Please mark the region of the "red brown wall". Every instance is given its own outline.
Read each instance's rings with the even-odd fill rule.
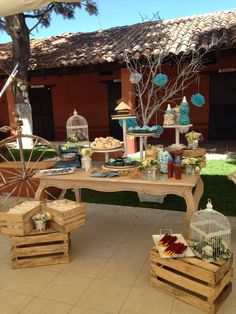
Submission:
[[[120,73],[117,71],[110,75],[101,75],[97,72],[93,73],[86,73],[75,75],[49,76],[46,78],[32,78],[30,82],[31,85],[53,85],[52,90],[52,97],[54,121],[55,133],[55,140],[66,140],[66,122],[67,120],[73,112],[74,108],[77,110],[78,114],[87,119],[89,127],[89,136],[91,141],[97,136],[109,136],[109,125],[108,102],[107,84],[103,81],[106,81],[120,78]]]
[[[130,96],[129,90],[133,87],[129,80],[129,70],[124,68],[119,71],[115,71],[110,75],[101,75],[97,72],[72,75],[68,75],[41,77],[31,79],[30,84],[35,85],[52,85],[52,93],[53,111],[56,140],[60,141],[66,139],[66,122],[75,107],[79,114],[85,117],[88,121],[89,127],[90,140],[97,136],[105,136],[109,135],[108,93],[106,81],[116,79],[121,79],[122,87],[122,98],[132,105],[133,100]],[[194,130],[202,132],[206,139],[208,136],[209,107],[210,98],[209,100],[210,78],[208,74],[203,74],[200,76],[199,89],[197,82],[194,82],[191,87],[180,96],[181,99],[184,94],[190,105],[190,117]],[[216,71],[219,69],[233,68],[236,63],[236,57],[222,57],[218,59],[216,64],[209,65],[204,68],[204,72]],[[9,117],[12,107],[8,105],[9,110],[7,109],[6,102],[10,102],[5,93],[0,101],[0,105],[3,109],[0,115],[0,125],[5,125],[9,124]],[[200,108],[193,106],[190,101],[191,95],[199,91],[205,97],[206,103],[204,107]],[[161,136],[161,140],[169,139],[170,140],[174,139],[174,130],[165,130],[164,134]],[[176,71],[175,66],[171,67],[167,66],[162,68],[162,72],[167,74],[170,78]],[[163,124],[163,112],[158,112],[157,119],[153,118],[152,123]],[[3,81],[0,81],[0,88],[3,84]],[[171,103],[172,106],[180,103]],[[166,109],[167,104],[165,104],[163,110]]]
[[[190,120],[193,125],[192,129],[193,129],[202,133],[205,139],[209,138],[208,137],[209,110],[210,100],[210,72],[214,73],[218,72],[218,69],[225,69],[236,68],[236,57],[222,57],[217,60],[216,64],[208,65],[202,68],[204,73],[200,75],[199,84],[199,88],[197,81],[192,84],[187,90],[183,92],[183,95],[179,95],[181,99],[185,95],[190,106]],[[204,106],[200,108],[195,106],[191,103],[191,96],[198,92],[205,96],[205,100],[206,102]],[[165,129],[164,133],[160,138],[160,140],[168,140],[172,138],[174,141],[174,130],[169,129]],[[175,74],[176,68],[163,67],[162,72],[166,74],[171,77],[171,75]],[[161,125],[163,124],[163,112],[159,112],[157,116],[157,123]],[[181,101],[179,102],[171,103],[171,106],[179,105]],[[184,143],[184,135],[181,135],[182,140]],[[161,109],[165,110],[167,105],[167,104]],[[155,120],[153,117],[152,121],[155,125]],[[208,74],[204,74],[206,72]]]

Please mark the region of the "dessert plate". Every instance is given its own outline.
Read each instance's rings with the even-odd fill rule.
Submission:
[[[182,235],[183,234],[171,234],[172,236],[176,236],[177,238],[176,243],[179,242],[180,242],[187,246],[186,250],[182,253],[184,254],[167,254],[165,251],[166,247],[160,244],[159,242],[164,236],[164,234],[161,234],[157,235],[152,235],[153,239],[159,253],[160,257],[164,258],[168,258],[185,257],[192,257],[196,256],[194,254],[187,243]]]

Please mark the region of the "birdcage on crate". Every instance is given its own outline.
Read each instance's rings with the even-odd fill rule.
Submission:
[[[229,258],[231,254],[230,248],[231,234],[231,226],[229,220],[222,214],[213,209],[213,206],[209,198],[205,209],[197,211],[192,217],[190,224],[191,234],[191,247],[197,257],[210,262]]]
[[[88,144],[89,139],[88,130],[88,124],[86,119],[80,115],[78,115],[77,111],[74,109],[73,115],[68,119],[66,123],[67,137],[67,141],[71,143],[78,143],[83,146],[84,145]]]

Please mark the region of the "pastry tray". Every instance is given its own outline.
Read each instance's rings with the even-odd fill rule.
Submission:
[[[164,237],[164,234],[161,234],[157,235],[152,235],[153,239],[158,251],[161,258],[169,258],[186,257],[193,257],[195,256],[186,241],[182,235],[183,234],[172,234],[170,235],[177,236],[177,238],[176,242],[180,242],[187,246],[187,248],[184,252],[183,254],[176,254],[168,255],[164,253],[166,247],[163,246],[158,243],[161,238]]]
[[[95,152],[105,152],[103,153],[107,152],[111,152],[119,150],[122,150],[124,148],[123,145],[119,145],[121,146],[118,146],[110,148],[99,148],[101,149],[91,147],[92,151]]]
[[[50,169],[40,170],[36,173],[40,176],[45,176],[58,175],[69,174],[74,173],[74,172],[76,168],[74,167],[70,167],[72,168],[56,168]]]
[[[105,170],[117,171],[126,170],[135,169],[133,168],[138,168],[139,164],[132,165],[128,166],[129,165],[123,166],[113,166],[105,164],[104,166],[103,164],[102,168]]]

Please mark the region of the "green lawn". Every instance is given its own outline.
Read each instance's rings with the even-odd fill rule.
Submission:
[[[236,216],[236,185],[226,177],[230,173],[236,171],[236,158],[232,158],[225,160],[208,160],[206,167],[202,170],[201,175],[204,185],[204,193],[200,201],[199,208],[204,209],[208,198],[211,198],[213,204],[213,208],[226,215],[232,216]],[[86,202],[100,203],[122,205],[127,206],[156,208],[167,209],[182,211],[186,211],[185,201],[180,197],[173,195],[168,195],[165,199],[163,204],[144,202],[140,203],[137,193],[133,192],[118,192],[110,193],[100,192],[84,189],[82,192],[82,200]]]

